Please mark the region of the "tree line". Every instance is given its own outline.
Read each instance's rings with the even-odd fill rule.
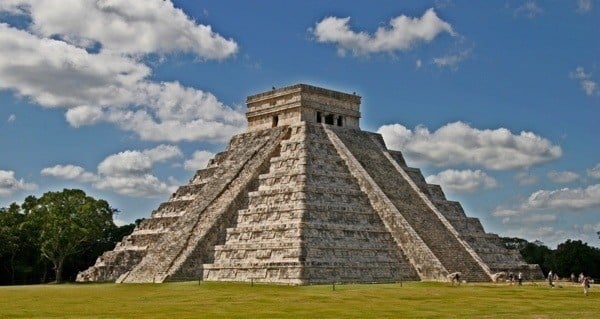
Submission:
[[[556,249],[551,249],[539,241],[529,242],[527,240],[519,238],[511,238],[505,237],[503,241],[506,247],[510,249],[517,249],[521,254],[527,263],[540,265],[545,276],[551,270],[561,278],[570,278],[571,274],[577,276],[582,273],[593,278],[600,279],[600,248],[593,247],[579,240],[573,240],[569,239],[558,245]]]
[[[110,207],[106,201],[87,196],[84,191],[76,189],[65,189],[62,191],[48,192],[39,198],[28,196],[21,205],[13,203],[7,207],[0,208],[0,284],[32,284],[52,282],[74,281],[78,272],[94,264],[97,257],[107,250],[111,249],[126,235],[133,231],[135,224],[116,226],[113,221],[113,215],[118,211]]]

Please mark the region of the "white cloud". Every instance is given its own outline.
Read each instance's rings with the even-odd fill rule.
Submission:
[[[146,83],[143,87],[143,95],[150,107],[142,109],[122,109],[118,108],[112,109],[106,113],[107,120],[118,124],[124,129],[138,133],[142,139],[154,141],[166,141],[175,142],[185,140],[191,141],[198,140],[205,140],[221,142],[227,141],[231,136],[244,128],[246,123],[244,114],[239,110],[232,109],[222,104],[215,96],[210,93],[190,88],[186,88],[176,83]]]
[[[526,171],[522,171],[514,175],[513,178],[515,180],[520,184],[518,185],[532,185],[538,182],[539,179],[537,175],[531,173]]]
[[[578,80],[582,89],[586,95],[591,96],[600,94],[600,88],[597,82],[592,79],[591,73],[586,73],[584,67],[578,66],[575,71],[571,72],[570,75],[571,78]]]
[[[173,145],[160,145],[152,149],[149,149],[142,151],[142,155],[148,156],[153,163],[166,161],[166,160],[182,156],[182,152],[177,146]]]
[[[127,2],[128,10],[124,11],[121,5],[106,1],[95,2],[79,1],[72,3],[72,11],[82,14],[76,19],[67,19],[59,13],[69,8],[65,3],[51,7],[52,1],[12,1],[20,6],[4,4],[0,10],[13,11],[22,8],[22,13],[31,17],[32,23],[28,30],[20,30],[5,24],[0,24],[0,89],[10,90],[44,107],[66,107],[66,119],[74,127],[89,125],[103,121],[113,123],[125,130],[135,132],[144,140],[161,141],[202,140],[222,142],[245,127],[245,117],[241,111],[224,105],[211,93],[183,86],[176,82],[157,83],[149,80],[152,71],[137,54],[191,51],[202,59],[227,57],[229,51],[218,52],[220,36],[204,32],[205,26],[190,26],[191,21],[178,9],[174,9],[169,1],[153,1]],[[81,29],[79,23],[87,24],[88,20],[93,24],[103,21],[111,25],[103,28]],[[96,53],[89,53],[84,46],[88,42],[98,43],[102,49]],[[172,33],[176,26],[182,37],[174,35],[156,41],[154,37]],[[111,29],[122,27],[137,30],[135,35],[125,32],[118,33]],[[139,45],[137,50],[130,49],[128,45]],[[125,36],[129,41],[116,39]],[[143,25],[144,31],[138,30]],[[195,44],[190,44],[193,37]]]
[[[543,12],[543,9],[538,6],[534,1],[527,1],[513,11],[515,15],[521,15],[525,16],[529,18],[533,18],[537,15]]]
[[[82,182],[90,182],[94,188],[112,191],[119,194],[135,197],[150,197],[172,193],[176,187],[167,184],[159,180],[152,172],[155,163],[161,162],[181,156],[182,152],[178,147],[170,145],[159,145],[157,147],[140,151],[134,150],[129,150],[108,156],[101,162],[98,165],[96,174],[86,171],[82,167],[71,165],[57,165],[52,167],[44,168],[41,172],[42,175],[52,176],[58,178],[74,180]]]
[[[150,172],[153,164],[151,158],[139,151],[124,151],[109,156],[102,161],[98,166],[98,173],[107,176],[122,176],[143,175]]]
[[[508,129],[502,128],[491,130],[481,130],[474,128],[463,122],[453,122],[445,125],[432,133],[426,127],[418,126],[412,131],[399,124],[385,125],[380,127],[377,132],[382,134],[387,145],[392,149],[401,150],[409,160],[443,166],[462,164],[479,165],[490,169],[499,170],[525,168],[541,163],[553,160],[561,156],[562,152],[560,146],[554,145],[550,141],[531,132],[522,132],[518,135],[511,133]]]
[[[528,198],[509,206],[497,206],[491,213],[491,215],[502,219],[503,224],[536,224],[556,221],[557,217],[557,212],[568,213],[600,209],[600,184],[591,185],[584,189],[580,188],[572,189],[566,188],[554,190],[539,190],[531,194]]]
[[[148,149],[141,151],[125,151],[111,155],[104,159],[98,166],[98,175],[100,179],[92,185],[99,189],[110,190],[125,195],[137,197],[149,197],[167,194],[173,192],[174,188],[159,180],[156,176],[152,175],[152,169],[154,164],[158,162],[162,162],[172,158],[181,156],[181,151],[176,146],[166,145],[160,145],[152,149]]]
[[[48,38],[58,35],[65,42],[80,47],[91,47],[98,43],[102,46],[100,50],[132,55],[154,53],[189,52],[206,59],[223,59],[237,52],[237,43],[213,32],[210,26],[200,25],[188,17],[181,9],[175,8],[170,0],[134,0],[130,1],[94,0],[12,0],[6,7],[7,11],[14,13],[17,6],[22,9],[20,13],[28,15],[31,19],[30,31],[40,36]]]
[[[16,119],[16,115],[14,114],[10,114],[7,120],[7,122],[9,122],[10,123],[15,121]]]
[[[437,58],[433,58],[433,63],[439,67],[444,68],[444,67],[449,68],[454,70],[458,69],[458,65],[470,55],[471,50],[469,49],[470,50],[466,50],[456,53],[458,54],[451,54],[441,57]]]
[[[554,182],[559,183],[570,183],[578,179],[579,175],[576,173],[568,171],[557,171],[553,170],[547,173],[547,177]]]
[[[409,50],[417,44],[423,42],[430,42],[441,33],[446,32],[452,35],[456,34],[450,24],[439,18],[433,8],[426,11],[421,18],[413,18],[403,15],[391,19],[388,27],[379,27],[373,35],[363,32],[356,32],[351,30],[349,25],[350,17],[343,18],[333,17],[333,16],[325,18],[316,24],[311,30],[318,42],[327,43],[335,43],[338,47],[338,53],[343,55],[347,49],[356,55],[382,52],[405,51]]]
[[[173,193],[174,189],[158,179],[157,177],[148,173],[144,174],[134,174],[127,176],[121,176],[117,175],[109,176],[105,176],[99,181],[93,184],[94,187],[99,189],[113,191],[120,194],[135,197],[151,197]]]
[[[600,179],[600,163],[597,164],[597,165],[590,169],[587,169],[587,174],[588,176],[593,178]]]
[[[473,192],[481,188],[493,188],[499,186],[496,180],[480,170],[458,170],[450,169],[441,172],[435,175],[431,175],[426,178],[428,183],[441,185],[443,189],[456,193]]]
[[[577,11],[580,13],[586,13],[592,10],[593,4],[592,0],[578,0],[577,3]]]
[[[17,179],[14,175],[14,171],[0,170],[0,195],[5,196],[10,195],[16,192],[23,190],[32,190],[37,188],[36,184],[27,182],[22,179]]]
[[[421,68],[422,64],[422,63],[421,59],[417,59],[415,65],[416,69],[417,69]]]
[[[46,176],[50,176],[63,179],[74,180],[81,182],[89,182],[96,181],[97,177],[93,173],[87,172],[82,167],[68,164],[70,165],[56,165],[52,167],[48,167],[41,170],[41,174]]]
[[[90,125],[94,124],[98,122],[102,119],[103,113],[101,109],[97,107],[93,107],[85,105],[81,105],[67,110],[65,116],[70,125],[74,127],[78,127],[86,125]]]
[[[540,190],[532,193],[526,201],[520,206],[525,210],[535,210],[548,209],[574,211],[579,211],[583,210],[596,209],[600,208],[600,184],[594,184],[596,185],[591,185],[586,188],[573,188],[575,189],[566,188],[554,190]]]
[[[194,171],[205,168],[211,158],[213,158],[215,154],[207,151],[200,150],[194,152],[191,159],[185,161],[184,164],[184,169]]]

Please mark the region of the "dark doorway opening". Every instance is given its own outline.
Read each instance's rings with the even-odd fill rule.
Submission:
[[[333,125],[334,123],[334,115],[330,114],[329,114],[325,116],[325,124]]]
[[[278,116],[276,115],[277,116],[273,116],[272,119],[272,127],[277,127],[278,123]]]

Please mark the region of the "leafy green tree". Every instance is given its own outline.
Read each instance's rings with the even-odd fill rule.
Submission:
[[[21,240],[21,236],[20,226],[24,219],[24,215],[20,213],[20,208],[15,202],[7,208],[0,208],[0,259],[7,261],[10,274],[10,282],[14,284],[15,280],[15,260],[19,251]]]
[[[559,244],[555,252],[555,256],[556,270],[559,275],[563,277],[569,276],[571,273],[578,274],[582,272],[587,275],[595,276],[600,276],[600,254],[600,249],[588,246],[588,244],[584,243],[580,240],[569,240]]]
[[[520,249],[520,252],[526,262],[532,264],[538,264],[541,268],[545,275],[549,270],[555,269],[554,251],[549,248],[540,241],[534,241],[533,243],[529,242]]]
[[[62,282],[62,276],[65,260],[70,256],[82,252],[104,235],[108,228],[115,227],[112,218],[114,211],[105,200],[98,200],[88,196],[82,190],[72,189],[65,189],[60,192],[48,192],[38,199],[32,196],[27,198],[22,206],[26,216],[25,226],[37,234],[37,239],[41,255],[52,263],[56,282]]]

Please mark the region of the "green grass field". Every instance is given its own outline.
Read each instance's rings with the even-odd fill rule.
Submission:
[[[592,286],[589,296],[584,296],[581,287],[570,284],[559,284],[555,289],[541,283],[518,286],[509,286],[505,284],[463,284],[457,288],[444,283],[411,282],[402,284],[336,285],[334,292],[331,286],[285,286],[230,283],[185,282],[161,284],[78,284],[0,287],[0,318],[58,318],[62,317],[83,318],[301,318],[600,318],[600,287]]]

